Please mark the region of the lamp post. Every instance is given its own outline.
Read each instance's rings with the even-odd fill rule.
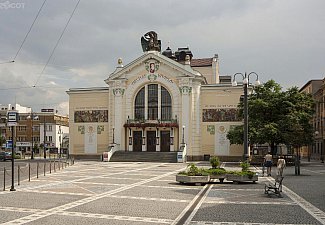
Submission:
[[[59,158],[61,158],[62,150],[62,145],[63,137],[62,139],[63,131],[61,130],[61,126],[60,124],[58,132],[59,136],[59,143],[60,147],[59,154]]]
[[[115,144],[115,128],[113,125],[112,130],[112,144]]]
[[[43,148],[44,152],[44,159],[46,159],[46,115],[44,115],[44,145],[43,143],[44,147],[43,145],[44,150]]]
[[[33,125],[33,121],[38,119],[38,116],[34,116],[33,112],[31,112],[31,115],[27,116],[27,119],[31,119],[31,158],[33,161],[34,157],[34,150],[33,135],[34,128]]]
[[[255,86],[256,86],[260,85],[260,81],[258,79],[258,74],[254,73],[256,72],[250,72],[248,75],[245,71],[245,74],[241,73],[236,73],[233,75],[233,79],[232,86],[237,86],[236,77],[237,75],[241,75],[243,79],[242,82],[243,82],[244,94],[244,143],[243,141],[244,147],[244,151],[243,160],[246,161],[247,161],[249,157],[248,146],[248,92],[249,80],[251,75],[255,75],[256,77]]]
[[[316,116],[315,120],[320,122],[320,128],[319,126],[320,132],[318,130],[314,132],[317,137],[319,133],[320,134],[320,138],[317,138],[318,140],[321,139],[320,144],[321,142],[321,152],[320,157],[321,163],[324,163],[324,150],[325,146],[324,137],[324,121],[323,112],[324,110],[323,105],[325,102],[323,101],[317,101],[318,110],[317,108],[316,112]],[[315,138],[316,140],[316,137]]]
[[[182,128],[182,144],[184,147],[185,143],[184,137],[185,129],[185,125],[183,125]]]

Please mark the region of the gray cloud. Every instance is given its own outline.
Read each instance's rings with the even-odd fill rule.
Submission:
[[[68,97],[65,91],[72,87],[106,86],[103,81],[115,69],[117,58],[122,57],[125,65],[141,55],[140,37],[149,30],[156,30],[165,49],[170,41],[171,48],[189,46],[196,58],[213,56],[215,53],[219,53],[221,74],[233,74],[237,72],[254,71],[259,74],[262,81],[273,79],[284,87],[301,86],[309,80],[323,77],[324,66],[325,34],[324,25],[325,15],[322,11],[325,7],[325,2],[321,0],[289,0],[285,1],[277,0],[217,1],[211,0],[193,1],[175,1],[141,0],[137,1],[103,0],[81,1],[79,6],[49,64],[40,80],[40,88],[28,88],[4,90],[8,87],[24,87],[33,85],[49,56],[77,1],[54,0],[47,2],[23,48],[14,64],[0,64],[0,87],[1,103],[12,103],[14,95],[20,104],[41,108],[46,104],[66,112],[66,104]],[[19,47],[43,0],[20,0],[24,5],[24,9],[0,9],[0,63],[12,59]]]

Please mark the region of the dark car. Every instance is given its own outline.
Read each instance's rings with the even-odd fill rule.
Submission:
[[[11,160],[12,158],[11,153],[9,152],[0,152],[0,161],[2,161]]]

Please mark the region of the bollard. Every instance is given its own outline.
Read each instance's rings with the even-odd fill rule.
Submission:
[[[6,168],[4,166],[4,184],[3,191],[5,191],[5,187],[6,179],[5,180],[6,172]]]
[[[31,174],[31,167],[29,162],[29,183],[31,179],[30,180]]]
[[[50,162],[50,168],[49,171],[51,175],[51,160]]]
[[[55,163],[55,159],[54,162],[54,172],[56,172]]]
[[[44,167],[43,165],[44,169],[43,172],[44,170],[44,177],[46,173],[46,162],[44,162]]]
[[[37,169],[36,167],[37,175],[37,179],[40,177],[38,176],[39,170],[39,162],[37,162]]]
[[[18,178],[17,176],[18,184],[19,186],[20,184],[20,165],[18,165],[18,169],[17,174]]]
[[[59,158],[58,164],[58,168],[60,171],[60,160]]]

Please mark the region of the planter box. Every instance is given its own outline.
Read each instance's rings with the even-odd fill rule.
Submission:
[[[258,182],[258,177],[259,176],[255,175],[251,178],[250,178],[246,175],[240,175],[232,174],[228,174],[227,173],[226,178],[228,181],[239,182],[243,182],[252,181],[254,184],[257,180]]]
[[[208,183],[210,180],[210,176],[190,176],[177,174],[176,177],[176,181],[180,182],[181,183]]]
[[[210,179],[219,179],[220,183],[224,183],[223,182],[226,177],[226,174],[219,175],[215,175],[211,174],[210,177]]]

